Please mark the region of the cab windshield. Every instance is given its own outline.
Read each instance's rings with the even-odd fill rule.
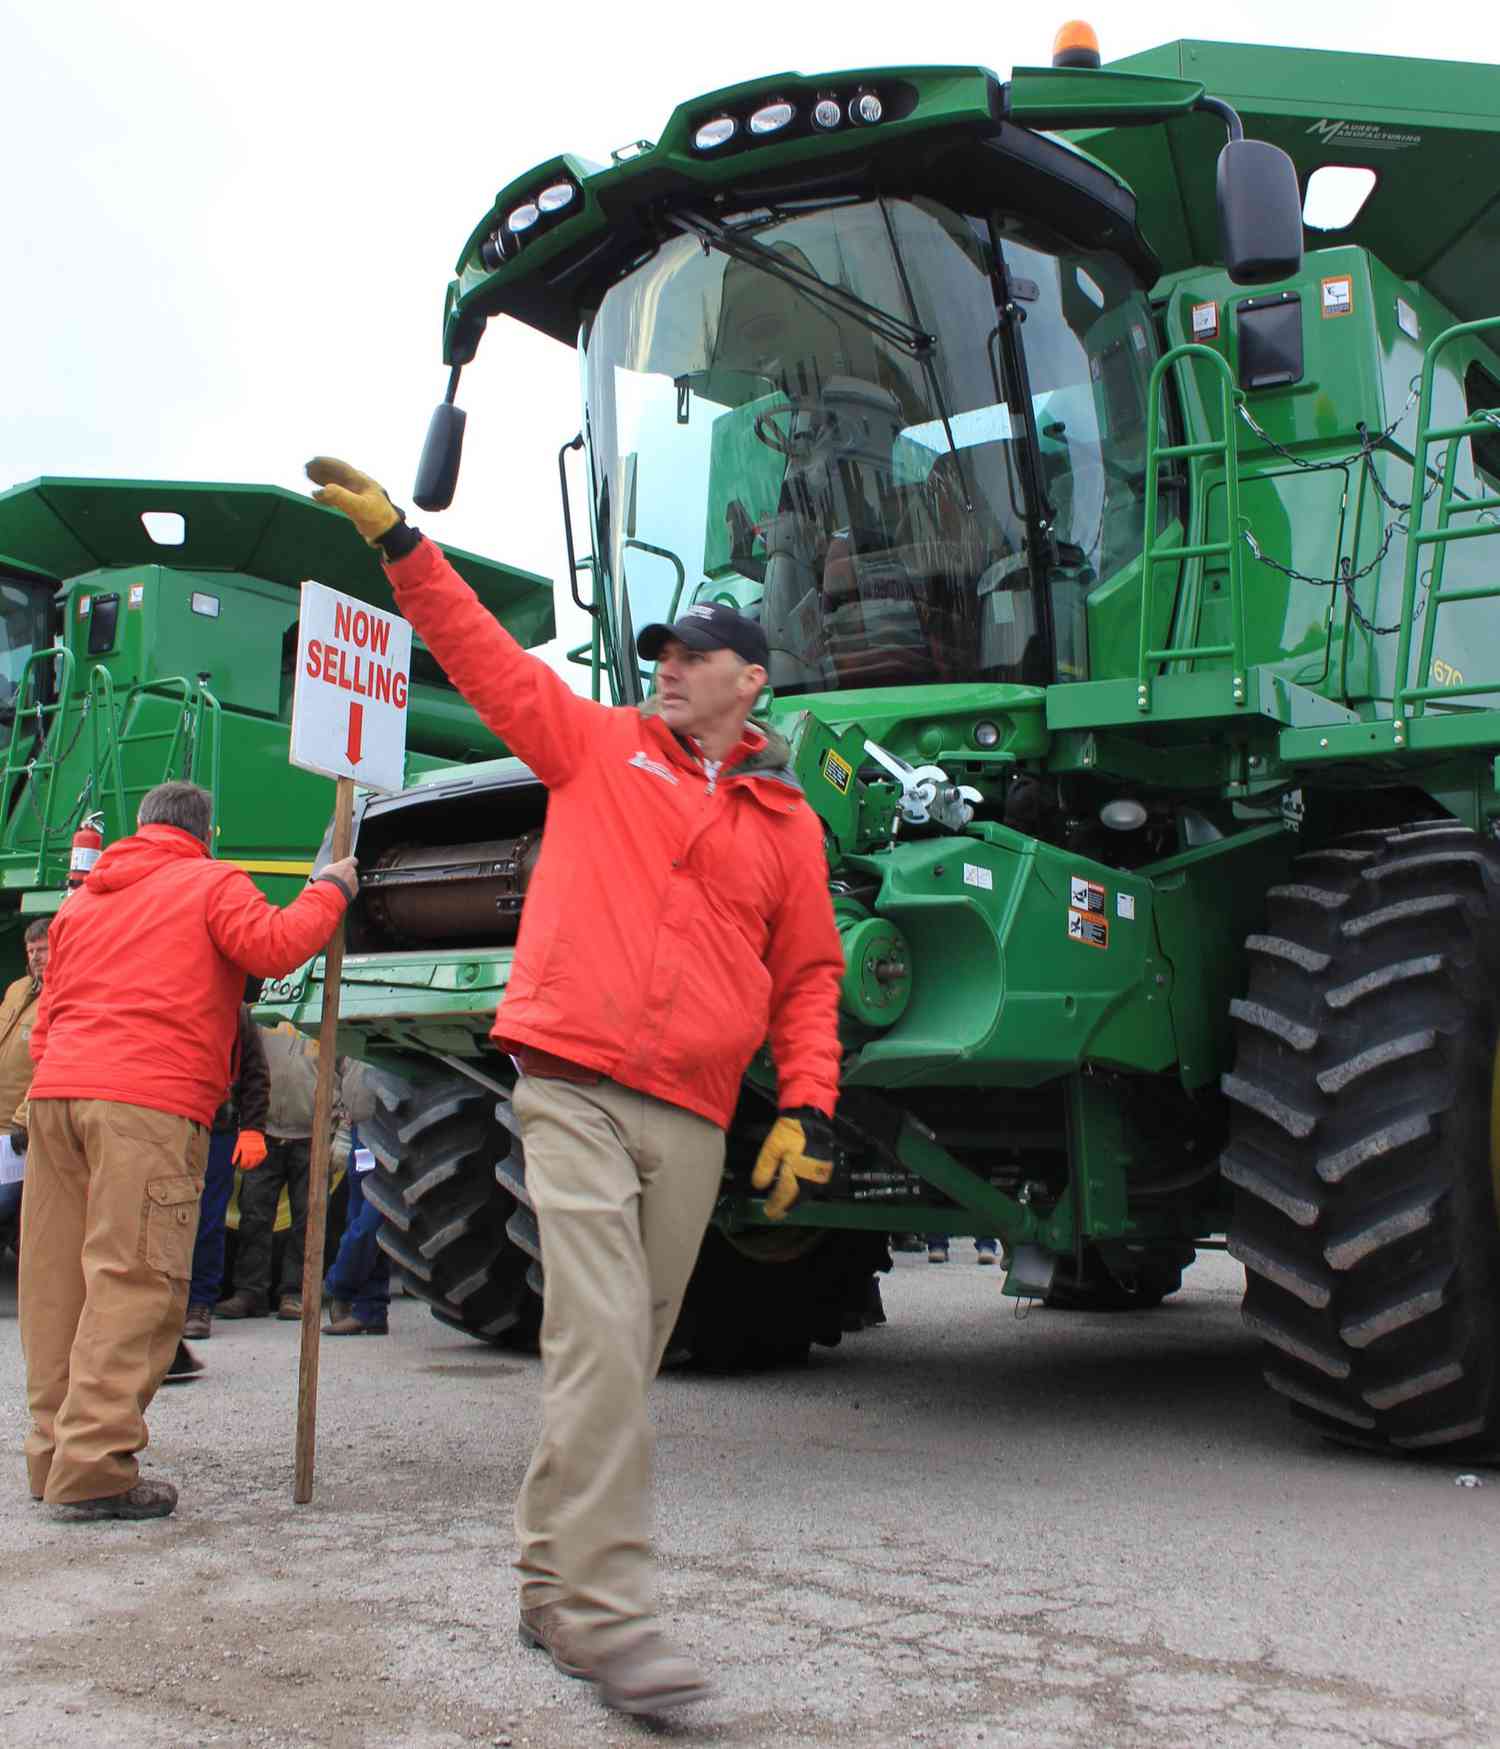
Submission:
[[[582,337],[596,552],[624,651],[633,649],[635,630],[706,599],[730,602],[763,622],[777,694],[955,681],[1045,682],[1087,675],[1084,603],[1091,588],[1137,556],[1142,542],[1147,379],[1157,352],[1143,289],[1119,259],[1069,246],[999,214],[972,215],[920,197],[853,201],[802,212],[762,211],[722,222],[729,236],[751,238],[759,251],[729,255],[692,235],[672,239],[610,289]],[[996,302],[1002,287],[1022,319],[1001,323]],[[852,296],[824,298],[798,274]]]

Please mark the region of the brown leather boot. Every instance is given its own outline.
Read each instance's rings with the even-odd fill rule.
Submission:
[[[247,1292],[241,1290],[218,1302],[215,1311],[220,1318],[233,1320],[266,1316],[268,1309],[264,1302]]]
[[[61,1520],[84,1521],[111,1519],[143,1519],[167,1516],[174,1510],[178,1497],[176,1488],[166,1481],[138,1481],[132,1488],[124,1493],[77,1502],[53,1503],[50,1508],[53,1517]]]
[[[588,1678],[590,1673],[570,1641],[566,1623],[561,1618],[561,1606],[553,1603],[521,1608],[519,1612],[518,1637],[522,1645],[547,1651],[559,1673],[572,1678]]]
[[[212,1306],[205,1304],[193,1304],[188,1307],[182,1336],[195,1340],[206,1340],[211,1338]]]
[[[613,1709],[632,1714],[654,1714],[704,1699],[711,1693],[711,1685],[691,1660],[676,1651],[658,1630],[650,1629],[625,1647],[596,1662],[592,1673],[602,1702]]]

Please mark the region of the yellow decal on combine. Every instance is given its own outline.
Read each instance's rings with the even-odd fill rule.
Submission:
[[[852,766],[835,752],[830,749],[825,752],[822,762],[822,773],[825,778],[841,795],[847,793],[852,779]]]
[[[1432,663],[1431,678],[1433,684],[1441,686],[1458,686],[1463,684],[1464,676],[1459,669],[1437,657]]]

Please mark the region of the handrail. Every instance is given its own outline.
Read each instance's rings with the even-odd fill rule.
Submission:
[[[65,646],[58,645],[35,651],[26,659],[16,690],[16,708],[0,781],[0,818],[9,821],[18,795],[12,786],[17,779],[32,786],[31,800],[38,822],[37,875],[41,878],[48,847],[53,794],[60,758],[48,754],[53,728],[73,698],[75,674],[74,654]],[[52,703],[43,703],[37,679],[43,664],[61,663],[61,674]],[[34,785],[39,771],[45,771],[46,792],[42,806],[37,808]],[[35,750],[29,758],[20,758],[23,735],[35,735]],[[26,704],[28,680],[36,691],[33,704]]]
[[[1147,418],[1148,446],[1137,689],[1137,708],[1144,714],[1151,712],[1152,665],[1158,662],[1229,657],[1231,664],[1233,702],[1242,707],[1246,702],[1246,634],[1242,544],[1239,537],[1239,487],[1235,413],[1243,397],[1224,355],[1199,343],[1184,343],[1168,350],[1156,363],[1149,378]],[[1152,648],[1157,566],[1205,557],[1223,557],[1227,561],[1230,604],[1230,643]],[[1226,536],[1222,541],[1202,540],[1183,546],[1158,547],[1157,530],[1161,464],[1166,460],[1213,455],[1223,459],[1226,503]],[[1168,371],[1192,358],[1206,361],[1219,372],[1222,439],[1159,446],[1162,385]]]
[[[9,820],[18,794],[14,784],[29,783],[38,832],[35,879],[44,886],[61,880],[66,867],[51,868],[58,853],[53,842],[69,834],[94,797],[106,811],[106,837],[127,833],[134,827],[132,799],[162,781],[178,776],[209,787],[217,811],[222,775],[222,707],[203,677],[172,676],[143,680],[117,691],[109,670],[97,662],[89,667],[87,687],[77,689],[75,659],[65,646],[34,653],[23,669],[18,701],[24,700],[33,665],[60,660],[64,675],[56,701],[18,708],[0,777],[0,808]],[[54,814],[57,776],[76,748],[86,725],[90,729],[89,754],[82,787],[68,818],[59,821]],[[169,728],[134,731],[127,727],[133,706],[142,696],[170,697],[175,693],[181,701],[175,722]],[[163,740],[167,744],[159,775],[138,786],[126,783],[125,754]],[[51,752],[56,726],[76,703],[81,719],[69,745],[59,753]],[[37,735],[40,745],[30,758],[21,758],[26,736]]]
[[[1429,698],[1500,691],[1500,680],[1490,685],[1438,686],[1425,682],[1432,669],[1437,617],[1441,606],[1453,602],[1500,598],[1500,584],[1443,591],[1442,581],[1448,547],[1454,541],[1496,534],[1496,528],[1453,527],[1453,517],[1500,509],[1500,498],[1457,499],[1454,491],[1459,445],[1463,437],[1496,432],[1495,421],[1482,417],[1440,427],[1429,427],[1438,356],[1459,338],[1500,327],[1500,315],[1450,326],[1432,339],[1425,352],[1421,374],[1412,469],[1412,520],[1408,528],[1392,705],[1395,742],[1404,746],[1406,719],[1423,715]],[[1421,552],[1426,547],[1434,547],[1417,667],[1413,676],[1411,653]],[[1436,443],[1446,443],[1434,528],[1423,529],[1426,500],[1420,484],[1429,477],[1429,452]]]

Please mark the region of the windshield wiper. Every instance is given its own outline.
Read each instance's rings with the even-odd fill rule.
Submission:
[[[713,248],[733,259],[755,267],[800,291],[812,301],[857,321],[883,341],[920,360],[936,349],[937,337],[913,324],[862,299],[847,289],[830,285],[810,271],[800,267],[751,237],[740,235],[701,215],[669,211],[664,217],[678,229],[697,238],[705,249]]]

